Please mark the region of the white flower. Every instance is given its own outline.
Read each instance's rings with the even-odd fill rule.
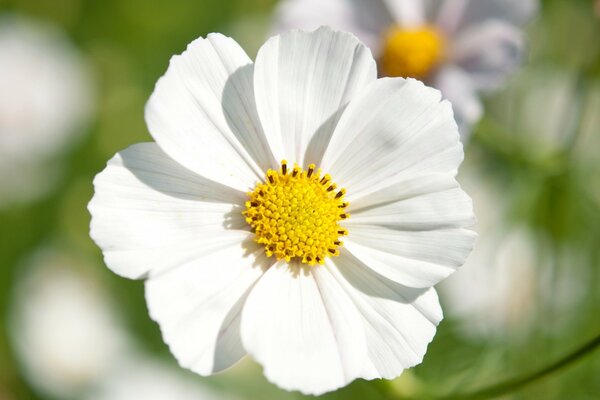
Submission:
[[[438,92],[415,80],[398,78],[377,79],[375,63],[368,49],[352,35],[323,28],[313,32],[291,31],[266,41],[253,63],[234,40],[215,33],[191,43],[182,55],[174,57],[146,106],[146,120],[155,143],[137,144],[116,155],[95,179],[95,194],[88,208],[92,214],[91,235],[103,251],[106,263],[114,272],[128,278],[146,278],[146,298],[151,316],[159,323],[165,341],[181,365],[205,376],[231,367],[248,352],[263,366],[266,377],[282,388],[316,394],[342,387],[356,378],[394,378],[407,368],[420,363],[442,315],[434,285],[460,267],[473,245],[474,233],[463,228],[473,222],[472,203],[453,178],[464,155],[450,105]]]
[[[507,74],[519,64],[524,48],[523,34],[518,27],[532,16],[537,8],[537,0],[446,0],[440,1],[418,0],[284,0],[278,10],[276,21],[276,31],[294,28],[312,29],[321,25],[327,25],[354,33],[370,47],[379,63],[380,73],[385,76],[402,76],[422,79],[428,84],[441,90],[444,96],[452,102],[462,137],[467,138],[471,128],[481,117],[483,108],[478,94],[494,89],[501,85]]]
[[[110,372],[119,356],[126,347],[128,339],[123,327],[110,306],[108,295],[97,281],[94,271],[96,267],[56,249],[46,249],[38,252],[21,269],[23,276],[15,286],[9,328],[16,353],[27,378],[37,390],[57,398],[70,398],[94,385],[98,379]]]
[[[48,190],[53,181],[54,166],[48,167],[47,162],[66,147],[70,146],[89,116],[91,105],[91,87],[89,74],[77,51],[62,33],[53,27],[13,16],[0,16],[0,169],[0,203],[33,199]]]

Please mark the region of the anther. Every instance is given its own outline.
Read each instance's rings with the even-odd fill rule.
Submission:
[[[282,175],[286,175],[287,173],[287,162],[286,160],[282,160],[281,163],[282,171]]]
[[[307,177],[309,178],[311,177],[316,167],[316,165],[315,164],[311,164],[308,166]]]
[[[338,199],[345,195],[346,191],[347,190],[343,188],[336,194],[335,198]],[[347,203],[342,203],[345,204]]]

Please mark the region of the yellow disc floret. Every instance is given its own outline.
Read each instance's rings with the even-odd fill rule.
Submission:
[[[443,56],[444,44],[443,38],[434,28],[428,27],[422,27],[415,29],[403,29],[399,27],[393,27],[385,34],[380,62],[381,72],[386,76],[409,77],[423,79],[439,64]]]
[[[337,223],[349,216],[345,211],[348,203],[344,201],[345,188],[339,190],[329,175],[321,175],[321,170],[315,170],[315,164],[309,165],[307,171],[296,165],[289,171],[286,160],[283,160],[279,171],[268,169],[264,183],[258,183],[252,192],[248,193],[250,199],[245,203],[246,208],[243,214],[255,235],[255,241],[264,245],[267,256],[290,261],[295,258],[309,265],[322,264],[327,256],[339,256],[339,248],[343,243],[338,239],[348,232]]]

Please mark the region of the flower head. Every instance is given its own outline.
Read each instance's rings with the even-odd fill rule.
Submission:
[[[479,93],[497,88],[504,82],[505,78],[520,62],[524,48],[524,39],[519,27],[530,18],[537,8],[537,0],[445,0],[438,2],[422,0],[333,0],[325,2],[318,0],[284,0],[278,10],[275,30],[282,31],[292,28],[312,29],[321,25],[326,25],[353,32],[371,48],[380,65],[379,71],[382,76],[396,76],[417,78],[441,90],[444,96],[452,102],[462,136],[466,137],[470,131],[470,127],[478,121],[482,113]]]
[[[91,235],[103,251],[109,268],[127,278],[146,278],[146,297],[151,316],[159,323],[164,339],[181,365],[205,376],[230,367],[248,353],[263,366],[266,377],[282,388],[316,394],[342,387],[357,378],[392,378],[421,361],[442,315],[434,286],[462,264],[473,245],[474,233],[463,228],[473,222],[472,203],[453,178],[464,154],[449,102],[441,100],[441,94],[416,80],[399,78],[377,79],[376,66],[369,50],[352,35],[321,28],[313,32],[291,31],[269,39],[260,50],[254,64],[233,40],[215,33],[191,43],[183,54],[173,58],[165,75],[159,80],[146,108],[146,119],[155,143],[137,144],[116,155],[95,179],[95,194],[89,206],[92,216]]]

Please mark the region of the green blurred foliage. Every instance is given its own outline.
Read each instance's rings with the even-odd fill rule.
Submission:
[[[536,369],[561,356],[600,332],[598,309],[600,302],[600,160],[597,156],[600,132],[599,118],[586,136],[582,134],[584,117],[600,113],[600,101],[593,102],[593,88],[600,88],[600,16],[594,15],[592,1],[544,0],[542,12],[529,28],[531,56],[526,69],[535,74],[542,67],[572,73],[576,82],[573,101],[591,104],[573,126],[565,127],[566,143],[548,151],[538,151],[540,139],[514,125],[497,104],[503,92],[488,99],[488,110],[466,150],[468,161],[475,164],[496,185],[503,188],[510,203],[507,224],[526,224],[534,230],[540,258],[551,259],[551,278],[543,290],[549,293],[565,273],[578,281],[584,294],[568,310],[558,309],[556,302],[539,302],[532,331],[517,338],[500,341],[471,341],[459,333],[459,321],[448,319],[442,323],[423,364],[390,383],[358,381],[337,392],[324,396],[329,399],[396,398],[467,392]],[[181,52],[190,41],[215,30],[233,35],[252,55],[268,32],[270,12],[276,0],[0,0],[0,13],[13,12],[56,23],[64,28],[91,65],[97,86],[97,111],[88,136],[63,159],[67,172],[51,195],[30,205],[19,205],[0,211],[0,315],[4,323],[19,262],[37,247],[50,241],[101,260],[101,254],[88,236],[89,216],[85,206],[93,194],[92,180],[113,154],[131,144],[150,140],[143,118],[144,105],[158,77],[166,70],[170,56]],[[574,366],[505,397],[517,399],[591,399],[600,397],[600,354],[592,355]],[[131,330],[144,348],[174,363],[146,311],[142,283],[119,278],[105,268],[101,271]],[[248,398],[300,398],[297,393],[285,393],[266,383],[257,366],[249,365],[205,381],[209,384]],[[4,328],[0,330],[0,398],[39,399],[20,374]],[[517,75],[509,85],[520,85]],[[589,145],[589,134],[597,137]]]

